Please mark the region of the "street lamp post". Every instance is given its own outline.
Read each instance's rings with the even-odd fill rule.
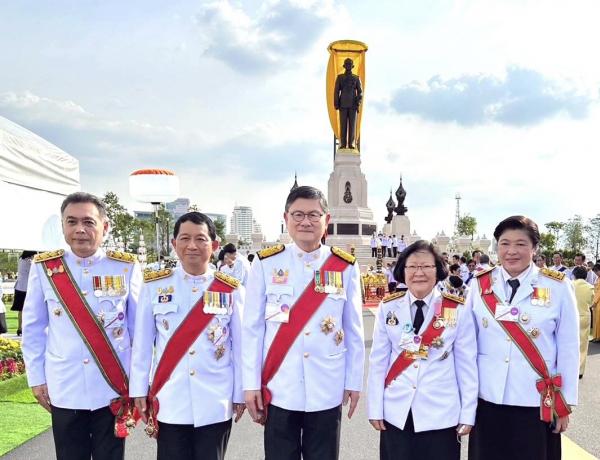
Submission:
[[[171,171],[163,169],[143,169],[132,172],[129,178],[129,183],[130,193],[136,200],[152,204],[154,208],[155,222],[157,262],[160,264],[160,245],[159,208],[161,203],[167,203],[173,201],[179,197],[179,178]]]

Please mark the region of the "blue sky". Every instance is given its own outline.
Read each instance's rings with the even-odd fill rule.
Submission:
[[[269,238],[277,235],[284,200],[297,170],[300,183],[326,188],[331,168],[331,137],[324,93],[328,43],[345,37],[368,43],[361,160],[369,185],[369,204],[381,224],[389,191],[403,174],[412,226],[426,239],[441,231],[452,232],[456,191],[463,195],[462,209],[479,219],[479,231],[489,236],[496,222],[510,214],[525,213],[541,224],[579,214],[589,217],[599,212],[592,183],[598,170],[600,61],[597,56],[599,4],[594,1],[453,1],[340,2],[336,1],[162,2],[136,1],[6,2],[0,3],[2,71],[0,75],[0,114],[38,133],[80,160],[82,188],[97,194],[115,190],[130,209],[144,208],[129,197],[127,177],[134,169],[165,166],[181,177],[182,192],[204,211],[230,213],[234,204],[251,205]]]

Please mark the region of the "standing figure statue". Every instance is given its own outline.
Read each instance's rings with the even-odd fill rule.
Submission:
[[[352,149],[356,148],[355,144],[356,122],[357,115],[362,99],[362,87],[360,78],[352,73],[352,69],[354,66],[352,59],[346,58],[344,62],[345,73],[337,75],[334,92],[334,108],[339,111],[340,127],[340,148],[348,148]]]

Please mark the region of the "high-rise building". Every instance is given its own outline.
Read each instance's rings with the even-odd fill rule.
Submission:
[[[251,242],[251,235],[254,231],[254,226],[255,222],[253,218],[252,208],[248,206],[239,206],[235,205],[230,222],[230,233],[239,235],[240,239],[246,242]]]
[[[166,204],[166,209],[172,215],[173,220],[177,220],[179,217],[188,212],[190,206],[190,202],[189,198],[183,198],[183,197],[171,202]]]

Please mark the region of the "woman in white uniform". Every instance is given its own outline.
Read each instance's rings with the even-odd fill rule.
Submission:
[[[394,275],[400,283],[405,283],[409,290],[389,295],[380,303],[374,329],[368,380],[368,410],[370,422],[380,433],[380,459],[456,460],[460,458],[459,436],[468,434],[475,420],[478,386],[475,331],[471,310],[460,297],[440,293],[435,284],[447,277],[446,265],[434,246],[424,241],[418,241],[409,246],[400,254]]]
[[[511,216],[499,223],[494,232],[500,266],[479,272],[473,282],[467,305],[472,308],[477,330],[479,379],[480,385],[476,424],[469,441],[469,460],[559,460],[561,455],[560,433],[568,429],[570,406],[577,403],[579,352],[578,314],[572,284],[562,273],[545,268],[539,269],[532,261],[541,238],[536,223],[524,216]]]

